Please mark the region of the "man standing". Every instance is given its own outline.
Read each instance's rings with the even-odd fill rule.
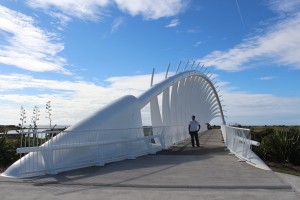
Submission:
[[[199,131],[201,127],[198,121],[195,120],[195,116],[193,114],[192,119],[192,121],[190,121],[189,126],[189,133],[191,137],[192,146],[194,147],[194,140],[196,140],[196,144],[198,148],[201,145],[199,144],[198,131]]]

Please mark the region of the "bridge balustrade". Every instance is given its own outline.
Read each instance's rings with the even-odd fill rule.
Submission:
[[[154,154],[160,150],[168,148],[174,144],[180,142],[188,137],[187,131],[185,126],[161,126],[159,127],[143,128],[121,129],[95,130],[69,131],[51,131],[29,132],[21,134],[21,147],[16,150],[21,157],[19,160],[21,168],[19,173],[25,176],[36,175],[40,172],[42,174],[55,174],[59,172],[89,166],[102,166],[107,163],[128,159],[133,159],[139,156],[150,154]],[[77,155],[75,158],[66,156],[68,153]],[[69,136],[67,140],[61,139],[71,134],[75,136],[70,138]],[[31,157],[31,159],[24,159],[27,156]],[[141,132],[145,135],[141,137]],[[31,160],[31,163],[26,161]]]
[[[240,161],[244,161],[259,168],[267,170],[271,170],[270,169],[252,150],[250,145],[258,146],[261,144],[260,143],[256,141],[251,140],[251,138],[250,129],[240,128],[224,125],[221,126],[222,133],[226,147],[228,148],[230,152],[236,155],[240,160]]]

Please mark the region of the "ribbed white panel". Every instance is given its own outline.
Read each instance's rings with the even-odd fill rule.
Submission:
[[[191,117],[190,108],[193,106],[189,104],[191,103],[190,99],[192,98],[192,92],[191,87],[192,83],[191,81],[191,77],[187,77],[185,80],[184,87],[183,95],[184,99],[182,106],[183,110],[183,124],[187,126],[189,121],[190,121],[190,115]]]
[[[176,83],[172,86],[171,95],[170,106],[171,124],[174,125],[178,125],[177,112],[178,112],[177,107],[178,96],[177,92],[178,88],[178,83]]]
[[[170,126],[171,124],[171,119],[170,102],[170,89],[168,86],[168,88],[164,90],[162,98],[162,121],[164,126]]]
[[[177,113],[178,125],[185,125],[184,123],[183,112],[184,108],[183,107],[184,98],[183,95],[184,85],[185,79],[182,79],[179,83],[177,94]]]
[[[157,96],[155,97],[150,101],[150,105],[151,117],[152,126],[157,127],[157,126],[161,126],[163,125],[161,116],[160,111],[160,110],[158,102],[158,98]]]
[[[166,127],[170,127],[171,125],[171,121],[170,104],[170,89],[168,86],[168,88],[164,90],[162,97],[162,113],[163,119],[162,117],[163,126]],[[172,128],[165,128],[164,139],[165,141],[169,141],[169,144],[167,145],[171,145],[174,144],[172,135],[173,136],[172,132],[173,132]]]

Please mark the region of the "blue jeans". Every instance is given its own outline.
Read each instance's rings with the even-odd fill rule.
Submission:
[[[191,141],[193,148],[194,146],[194,142],[196,139],[196,144],[198,148],[200,146],[199,141],[198,135],[198,131],[190,131],[190,133],[189,133],[191,137]]]

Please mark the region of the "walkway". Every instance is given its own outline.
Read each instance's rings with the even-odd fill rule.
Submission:
[[[46,176],[21,180],[17,179],[11,179],[0,177],[0,192],[2,200],[15,199],[29,200],[30,199],[49,199],[59,198],[68,200],[91,199],[119,199],[126,200],[141,199],[145,200],[152,199],[167,199],[171,200],[184,199],[241,199],[245,200],[249,199],[286,199],[295,200],[300,198],[299,194],[293,191],[292,187],[271,171],[266,171],[255,168],[243,162],[239,162],[235,156],[228,154],[221,140],[221,134],[219,130],[212,130],[203,134],[200,141],[202,148],[192,148],[189,141],[185,141],[180,144],[173,147],[169,150],[158,153],[158,155],[151,155],[140,157],[134,160],[128,160],[112,163],[102,167],[93,167],[61,173],[54,176]]]

